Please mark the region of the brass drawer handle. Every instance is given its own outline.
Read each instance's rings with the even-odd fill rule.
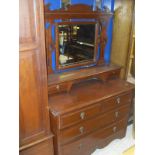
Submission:
[[[119,114],[118,110],[116,113],[115,111],[115,117],[117,118]]]
[[[81,134],[84,132],[84,127],[82,125],[79,129]]]
[[[116,126],[114,127],[113,128],[113,132],[116,132],[117,128]]]
[[[56,89],[59,90],[60,88],[60,86],[58,85],[56,85]]]
[[[117,100],[117,104],[120,104],[120,97],[119,97],[115,100]]]
[[[80,118],[83,120],[85,116],[85,112],[81,112],[80,114]]]

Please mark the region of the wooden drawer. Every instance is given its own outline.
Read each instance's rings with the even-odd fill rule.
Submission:
[[[60,117],[60,129],[64,128],[77,123],[87,119],[93,117],[98,114],[99,114],[100,110],[100,105],[98,104],[94,105],[96,106],[91,106],[91,107],[80,110],[72,113],[61,116]]]
[[[60,125],[59,129],[62,129],[71,125],[75,124],[92,117],[100,113],[100,112],[104,112],[114,109],[112,108],[117,108],[121,106],[127,105],[131,103],[132,95],[130,92],[129,94],[119,95],[111,98],[105,101],[99,102],[99,104],[97,104],[88,108],[83,109],[72,113],[61,116],[60,117]],[[101,104],[101,108],[100,106]]]
[[[60,83],[62,84],[53,85],[49,85],[48,88],[48,94],[53,94],[67,91],[68,85],[68,83]]]
[[[126,128],[127,123],[127,119],[123,119],[117,123],[115,123],[105,128],[100,128],[102,129],[97,130],[91,134],[72,143],[68,144],[65,145],[61,147],[61,155],[89,155],[94,152],[96,148],[100,148],[106,145],[111,141],[116,138],[122,138],[124,135]]]
[[[120,74],[120,69],[116,69],[118,70],[109,71],[102,73],[97,76],[98,78],[104,80],[105,81],[116,78],[119,78]]]
[[[105,101],[100,102],[101,104],[101,111],[104,112],[108,111],[114,108],[118,108],[118,107],[126,105],[131,104],[132,98],[132,94],[131,93],[127,93],[129,94],[118,95],[109,99]]]
[[[60,140],[62,144],[66,143],[79,137],[89,133],[101,127],[104,127],[109,124],[119,120],[125,117],[128,117],[129,110],[130,110],[129,106],[125,106],[118,109],[116,109],[105,114],[99,116],[93,119],[88,120],[77,125],[60,131]]]
[[[119,121],[108,126],[104,128],[100,128],[100,129],[93,133],[92,134],[91,138],[92,137],[93,137],[95,145],[96,148],[100,148],[104,147],[103,142],[104,141],[108,141],[107,145],[110,141],[107,139],[110,137],[114,137],[111,140],[111,141],[117,137],[112,136],[118,133],[119,131],[123,131],[123,134],[119,137],[117,138],[124,138],[122,137],[126,135],[125,134],[127,126],[128,118],[126,118],[128,117],[124,118]]]
[[[115,70],[107,73],[109,74],[107,75],[108,77],[108,79],[117,78],[119,77],[120,73],[120,68],[119,70]]]

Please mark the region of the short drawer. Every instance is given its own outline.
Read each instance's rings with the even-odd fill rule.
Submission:
[[[64,145],[61,147],[61,151],[62,155],[89,155],[94,152],[96,148],[104,147],[106,145],[111,141],[116,138],[122,138],[124,135],[126,129],[127,123],[127,119],[122,119],[124,120],[121,120],[117,123],[112,124],[109,126],[105,128],[101,128],[81,139],[68,144]]]
[[[50,85],[48,87],[48,94],[53,94],[67,91],[68,83],[60,83],[62,84]]]
[[[77,138],[78,137],[82,136],[91,132],[101,127],[104,127],[112,123],[120,120],[124,118],[125,117],[127,118],[129,113],[130,107],[128,106],[124,106],[126,107],[122,107],[101,115],[96,117],[96,118],[91,119],[81,123],[75,126],[65,129],[61,131],[60,132],[60,140],[62,144],[66,143]]]
[[[118,70],[113,70],[105,72],[102,73],[97,76],[98,78],[103,80],[106,81],[112,79],[114,79],[119,78],[120,74],[120,69],[116,69]]]
[[[118,108],[118,107],[127,105],[131,103],[132,99],[132,94],[131,93],[127,93],[129,94],[118,95],[107,100],[100,102],[101,104],[101,111],[104,112],[108,111],[114,108]]]
[[[120,69],[118,70],[116,70],[108,72],[108,76],[107,74],[108,78],[108,79],[117,78],[119,77],[120,73]]]
[[[93,117],[98,114],[99,114],[100,110],[100,105],[98,104],[94,105],[96,106],[91,106],[91,107],[80,110],[72,113],[66,114],[62,116],[60,116],[60,129],[64,128],[77,123],[87,119]]]

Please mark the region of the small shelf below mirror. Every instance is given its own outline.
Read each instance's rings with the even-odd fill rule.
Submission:
[[[77,70],[72,71],[68,72],[53,74],[52,76],[52,74],[48,76],[48,92],[50,95],[53,94],[63,92],[63,91],[70,92],[72,85],[78,82],[89,79],[96,78],[103,80],[101,81],[106,81],[110,79],[117,78],[119,77],[120,73],[120,71],[121,67],[119,66],[114,65],[110,64],[112,65],[105,65],[88,68]]]

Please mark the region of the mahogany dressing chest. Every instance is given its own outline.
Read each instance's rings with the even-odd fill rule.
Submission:
[[[54,135],[54,151],[55,155],[89,155],[94,152],[98,148],[102,148],[108,144],[113,140],[117,138],[122,138],[125,136],[130,109],[132,103],[134,86],[131,84],[119,78],[121,67],[114,65],[104,63],[104,50],[107,40],[106,33],[106,29],[109,19],[112,15],[112,12],[92,11],[88,5],[76,4],[78,5],[69,5],[67,8],[53,11],[48,9],[49,5],[45,6],[45,22],[49,23],[50,26],[46,29],[46,44],[48,68],[48,91],[49,99],[48,97],[50,116],[50,122],[51,130]],[[89,33],[94,32],[89,36],[89,40],[85,35],[86,31],[85,26],[90,29]],[[51,36],[53,26],[56,30],[55,36]],[[54,69],[53,57],[55,53],[56,59],[55,67]],[[87,20],[93,19],[95,23],[91,22]],[[84,29],[85,33],[82,33]]]
[[[54,134],[54,146],[56,155],[78,155],[82,154],[85,155],[89,155],[95,151],[95,149],[104,147],[108,144],[113,140],[117,138],[122,138],[125,136],[127,125],[130,109],[132,103],[134,86],[127,82],[123,81],[119,79],[112,79],[105,82],[94,79],[83,82],[74,85],[69,93],[63,92],[49,97],[49,105],[50,115],[51,129]]]
[[[96,148],[102,148],[108,144],[113,140],[117,138],[122,138],[125,136],[130,109],[133,99],[134,85],[131,84],[119,78],[121,67],[104,62],[104,49],[107,42],[106,30],[109,19],[114,15],[110,12],[101,10],[97,8],[95,9],[88,5],[81,4],[69,5],[57,10],[49,10],[50,4],[44,6],[42,0],[20,0],[20,34],[19,38],[20,46],[20,97],[20,155],[89,155],[94,152]]]

